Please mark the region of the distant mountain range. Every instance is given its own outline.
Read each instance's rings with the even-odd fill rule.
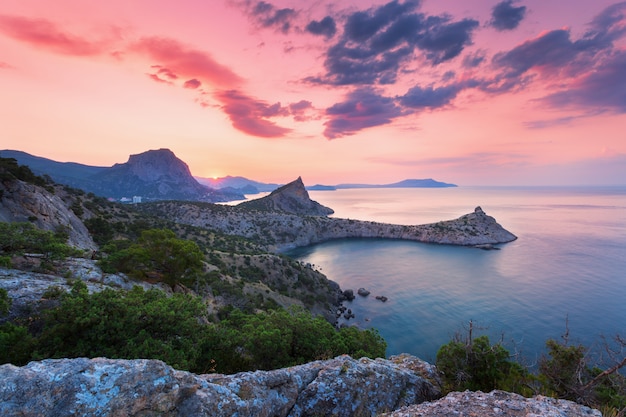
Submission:
[[[179,159],[168,148],[148,151],[135,155],[131,155],[126,163],[119,163],[109,167],[91,166],[73,162],[60,162],[15,150],[0,150],[0,157],[16,159],[19,164],[28,166],[37,175],[48,176],[56,182],[87,191],[97,195],[118,200],[140,197],[145,201],[156,200],[183,200],[217,202],[222,202],[246,199],[245,195],[251,195],[263,192],[270,192],[279,188],[283,184],[264,183],[237,176],[228,176],[215,179],[211,178],[193,177],[186,163]],[[306,187],[307,190],[332,190],[358,188],[431,188],[456,187],[456,185],[428,179],[409,179],[390,184],[360,184],[316,185]]]
[[[109,167],[89,166],[71,162],[65,163],[31,155],[22,151],[6,150],[0,151],[0,157],[16,159],[19,164],[28,166],[35,174],[52,178],[55,182],[94,193],[95,195],[118,200],[139,197],[144,201],[157,200],[183,200],[217,202],[246,199],[242,193],[233,189],[217,190],[201,184],[192,176],[186,163],[178,159],[169,149],[158,149],[130,156],[126,163],[119,163]]]
[[[457,187],[457,185],[433,180],[434,179],[407,179],[399,182],[388,184],[352,184],[324,185],[316,185],[306,188],[309,190],[331,190],[346,189],[369,188],[434,188]]]

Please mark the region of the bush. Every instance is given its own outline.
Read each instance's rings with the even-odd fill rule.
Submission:
[[[188,278],[194,277],[202,268],[204,257],[203,253],[195,242],[177,238],[173,231],[165,229],[150,229],[142,232],[140,237],[135,244],[128,241],[106,245],[105,250],[109,252],[108,257],[102,261],[103,269],[110,272],[117,271],[128,273],[139,279],[150,278],[165,282],[172,286]]]
[[[472,323],[471,321],[468,336],[464,338],[458,335],[455,339],[444,345],[437,351],[436,366],[442,374],[447,390],[452,391],[473,390],[490,391],[494,389],[499,389],[521,393],[527,392],[526,385],[530,374],[520,365],[511,359],[510,352],[499,342],[492,345],[487,335],[482,335],[476,338],[472,337]]]
[[[206,309],[200,299],[181,294],[175,294],[169,297],[162,291],[155,289],[145,291],[139,286],[130,291],[116,291],[109,289],[89,295],[86,285],[78,279],[74,284],[70,293],[61,297],[62,301],[60,306],[47,312],[44,317],[44,328],[39,340],[37,355],[42,358],[79,357],[83,356],[90,357],[103,356],[111,358],[150,358],[162,360],[179,369],[193,369],[196,365],[196,358],[203,328],[198,319],[205,315]]]
[[[74,249],[66,244],[68,234],[63,229],[54,233],[50,231],[39,229],[31,223],[25,222],[12,223],[0,222],[0,251],[10,254],[21,254],[31,252],[44,254],[48,257],[54,259],[63,258],[76,252]]]

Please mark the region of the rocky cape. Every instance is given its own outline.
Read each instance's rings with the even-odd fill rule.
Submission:
[[[436,370],[433,366],[409,355],[399,355],[387,359],[356,359],[346,356],[278,370],[249,372],[232,375],[210,374],[198,375],[176,370],[157,360],[115,360],[103,358],[51,359],[30,363],[21,368],[8,364],[0,366],[0,414],[7,417],[78,416],[124,417],[129,416],[229,416],[249,417],[264,416],[376,416],[382,414],[395,417],[426,416],[587,416],[601,416],[600,412],[571,402],[543,397],[527,398],[501,391],[452,393],[441,400]]]
[[[401,225],[327,217],[310,199],[300,178],[262,199],[242,203],[234,207],[188,202],[161,202],[139,205],[138,210],[181,223],[218,230],[225,233],[246,237],[264,245],[268,250],[281,252],[297,247],[343,238],[372,238],[401,239],[429,243],[489,247],[493,245],[510,242],[517,238],[484,212],[481,207],[476,207],[473,212],[462,216],[456,219],[421,225]]]

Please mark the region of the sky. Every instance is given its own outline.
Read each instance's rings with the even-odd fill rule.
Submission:
[[[193,175],[203,177],[242,176],[262,182],[285,183],[301,176],[306,185],[355,182],[382,184],[408,179],[432,178],[461,185],[626,185],[626,2],[599,0],[382,0],[177,0],[110,0],[103,2],[76,0],[2,0],[0,7],[0,149],[14,149],[59,161],[104,166],[127,162],[129,155],[166,147],[188,164]]]

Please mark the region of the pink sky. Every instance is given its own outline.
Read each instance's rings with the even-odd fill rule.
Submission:
[[[129,155],[166,147],[187,163],[195,176],[241,175],[258,181],[284,183],[301,176],[307,185],[352,182],[387,183],[409,178],[433,178],[462,185],[626,184],[626,2],[595,0],[504,0],[343,1],[249,0],[110,0],[102,3],[79,0],[2,0],[0,14],[0,149],[15,149],[51,159],[103,166],[126,161]]]

